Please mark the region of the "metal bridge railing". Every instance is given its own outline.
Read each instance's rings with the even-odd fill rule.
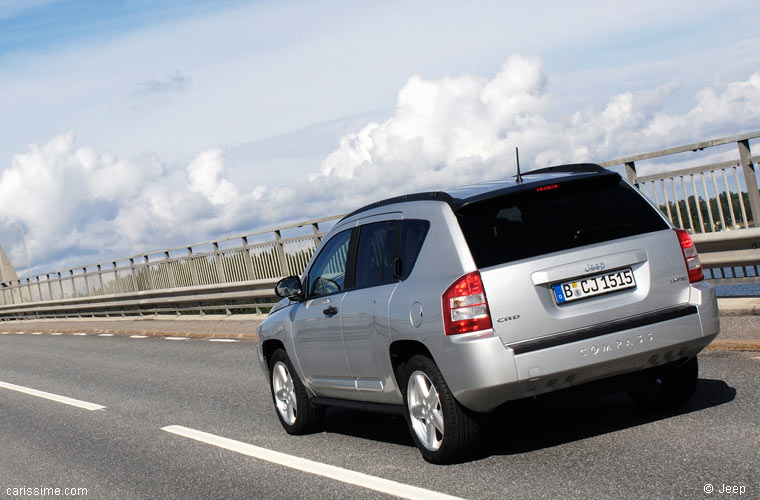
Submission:
[[[755,225],[753,215],[760,213],[760,197],[757,174],[753,163],[760,161],[760,156],[751,156],[749,141],[760,137],[760,131],[682,146],[600,163],[605,167],[624,165],[628,180],[650,198],[676,226],[697,233],[703,233],[734,229],[745,229]],[[637,175],[637,163],[647,160],[689,152],[694,152],[736,142],[738,150],[738,159],[644,176]]]
[[[692,233],[706,271],[706,277],[714,283],[729,284],[760,282],[759,266],[760,262],[759,237],[748,229],[758,227],[756,214],[760,214],[760,193],[758,189],[758,172],[754,165],[760,161],[760,156],[751,156],[750,140],[760,138],[760,130],[749,133],[686,145],[601,163],[605,167],[624,165],[628,180],[639,188],[675,225]],[[733,160],[640,176],[637,172],[637,165],[647,160],[702,150],[736,143],[738,156]],[[718,250],[716,245],[718,241],[723,242]]]
[[[104,262],[17,280],[0,284],[0,315],[56,304],[60,307],[76,308],[83,303],[111,304],[112,300],[79,300],[88,299],[140,298],[144,301],[153,302],[153,292],[159,291],[182,298],[176,302],[199,301],[203,295],[185,294],[182,290],[200,290],[218,295],[234,284],[249,284],[268,283],[277,278],[302,272],[325,233],[318,224],[338,221],[341,216],[331,216],[244,235],[149,253],[109,262]],[[303,227],[310,228],[310,233],[282,238],[283,234]],[[236,298],[245,298],[245,294],[236,289]],[[249,298],[261,296],[258,290]],[[271,239],[252,243],[262,237]]]

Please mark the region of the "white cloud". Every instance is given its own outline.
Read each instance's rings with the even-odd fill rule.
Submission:
[[[126,159],[85,146],[76,147],[73,133],[60,134],[42,146],[31,145],[27,153],[17,154],[0,177],[0,227],[23,225],[34,262],[67,265],[80,264],[192,243],[258,227],[337,214],[386,197],[422,190],[449,187],[514,175],[514,146],[519,145],[523,170],[561,163],[598,161],[760,128],[760,73],[719,87],[705,87],[693,96],[692,106],[682,114],[673,113],[667,105],[682,89],[675,84],[611,95],[599,107],[586,107],[569,114],[556,114],[556,98],[539,57],[511,56],[495,76],[466,75],[429,79],[413,75],[400,90],[392,118],[372,123],[342,137],[338,146],[309,177],[290,179],[286,186],[231,182],[225,168],[224,149],[212,148],[201,152],[183,165],[164,164],[151,156]]]
[[[189,180],[189,188],[193,192],[202,194],[210,203],[217,206],[226,204],[235,201],[239,196],[237,188],[227,179],[220,178],[223,168],[223,151],[219,148],[215,148],[201,153],[191,162],[187,169]]]
[[[385,174],[390,174],[388,169],[414,177],[419,171],[426,180],[429,169],[438,172],[444,167],[467,161],[472,167],[460,165],[459,169],[472,169],[495,157],[505,155],[509,142],[505,140],[507,132],[539,115],[546,106],[545,79],[539,59],[512,56],[493,79],[477,76],[448,77],[437,80],[425,80],[418,76],[412,77],[400,91],[395,116],[381,124],[369,124],[357,133],[345,135],[340,142],[341,147],[323,161],[320,170],[322,176],[336,176],[342,179],[367,176],[370,168],[382,168]]]
[[[31,142],[41,143],[64,130],[75,130],[82,141],[101,151],[111,150],[130,156],[148,150],[171,162],[185,161],[202,149],[262,139],[343,116],[392,107],[399,87],[413,72],[429,79],[463,72],[490,74],[514,50],[540,54],[554,71],[562,67],[574,84],[563,87],[565,103],[580,99],[584,105],[621,88],[635,90],[676,76],[686,82],[710,82],[714,77],[735,80],[760,62],[757,41],[740,51],[738,45],[751,37],[760,13],[752,1],[702,2],[644,0],[627,4],[594,1],[517,3],[489,0],[474,5],[446,0],[436,2],[434,10],[425,2],[351,2],[332,0],[326,2],[250,2],[200,10],[198,15],[167,19],[160,15],[156,24],[98,32],[96,23],[79,27],[84,36],[59,41],[42,29],[0,51],[0,108],[14,123],[0,134],[0,158],[4,162]],[[24,2],[10,1],[0,12],[17,12]],[[699,56],[684,62],[685,56],[694,54]],[[662,68],[662,60],[674,63]]]
[[[184,91],[191,83],[192,79],[177,70],[170,74],[164,79],[159,79],[153,78],[137,85],[135,90],[132,95],[135,97],[143,97],[156,94],[161,95],[180,92]]]
[[[664,136],[684,130],[693,129],[711,131],[715,126],[720,127],[732,122],[738,125],[745,123],[757,125],[757,118],[760,114],[760,73],[754,73],[746,81],[731,82],[721,91],[710,87],[700,90],[697,94],[697,105],[686,114],[679,116],[661,112],[651,124],[647,124],[646,134]]]
[[[318,174],[311,175],[312,182],[322,178],[327,184],[343,181],[340,191],[399,193],[434,187],[443,187],[507,176],[514,173],[514,147],[519,145],[523,170],[563,163],[607,160],[657,149],[760,128],[760,73],[753,74],[746,81],[732,82],[722,88],[704,88],[695,95],[696,104],[682,115],[668,114],[669,102],[681,87],[673,82],[639,92],[624,92],[611,96],[601,108],[584,108],[566,117],[553,115],[553,96],[548,93],[540,59],[513,56],[492,79],[468,75],[431,80],[414,77],[401,89],[395,115],[383,123],[373,123],[341,139],[339,148],[324,160]]]
[[[111,154],[99,154],[89,147],[74,148],[74,133],[69,132],[56,137],[43,146],[32,145],[27,153],[18,154],[13,157],[10,168],[4,169],[0,178],[0,225],[4,226],[22,224],[27,229],[30,253],[38,259],[44,259],[73,248],[85,248],[100,244],[95,241],[88,242],[80,239],[79,231],[91,221],[107,218],[124,203],[128,203],[137,196],[144,185],[161,177],[163,169],[159,164],[149,161],[138,163],[121,159]]]

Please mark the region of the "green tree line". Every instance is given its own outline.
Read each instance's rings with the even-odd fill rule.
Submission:
[[[727,229],[738,225],[744,227],[745,222],[741,204],[742,198],[750,226],[753,221],[749,200],[748,192],[741,192],[741,198],[739,193],[730,193],[730,201],[727,192],[721,192],[717,198],[712,197],[707,200],[701,197],[690,196],[685,200],[679,200],[677,206],[675,202],[659,205],[660,210],[666,215],[670,214],[672,222],[677,226],[682,227],[681,218],[685,229],[690,229],[694,232],[713,232],[725,229],[720,216],[720,209],[722,209]],[[712,213],[712,225],[711,227],[709,211]],[[702,216],[702,226],[699,217],[700,212]],[[680,209],[681,219],[678,215]]]

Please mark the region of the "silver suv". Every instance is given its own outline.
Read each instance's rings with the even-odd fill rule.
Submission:
[[[692,397],[698,377],[697,354],[720,332],[714,288],[706,283],[694,245],[687,232],[673,228],[656,207],[617,174],[592,163],[538,169],[516,178],[441,191],[407,195],[371,204],[344,217],[323,240],[301,277],[286,277],[275,286],[280,301],[259,328],[258,355],[270,382],[277,415],[288,434],[302,434],[319,429],[326,405],[404,414],[414,441],[426,461],[448,464],[468,457],[479,441],[481,416],[506,402],[624,374],[635,374],[629,393],[637,403],[653,409],[678,406]]]

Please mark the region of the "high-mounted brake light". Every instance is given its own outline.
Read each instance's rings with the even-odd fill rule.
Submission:
[[[691,283],[700,281],[704,279],[704,274],[698,255],[696,248],[688,232],[682,229],[675,229],[682,250],[688,273],[689,280]]]
[[[539,187],[535,189],[536,192],[540,192],[550,190],[555,189],[559,187],[558,184],[551,184],[553,185],[548,185]]]
[[[442,299],[445,334],[450,335],[479,331],[492,328],[492,322],[480,274],[477,270],[461,277],[456,281],[444,292]]]

